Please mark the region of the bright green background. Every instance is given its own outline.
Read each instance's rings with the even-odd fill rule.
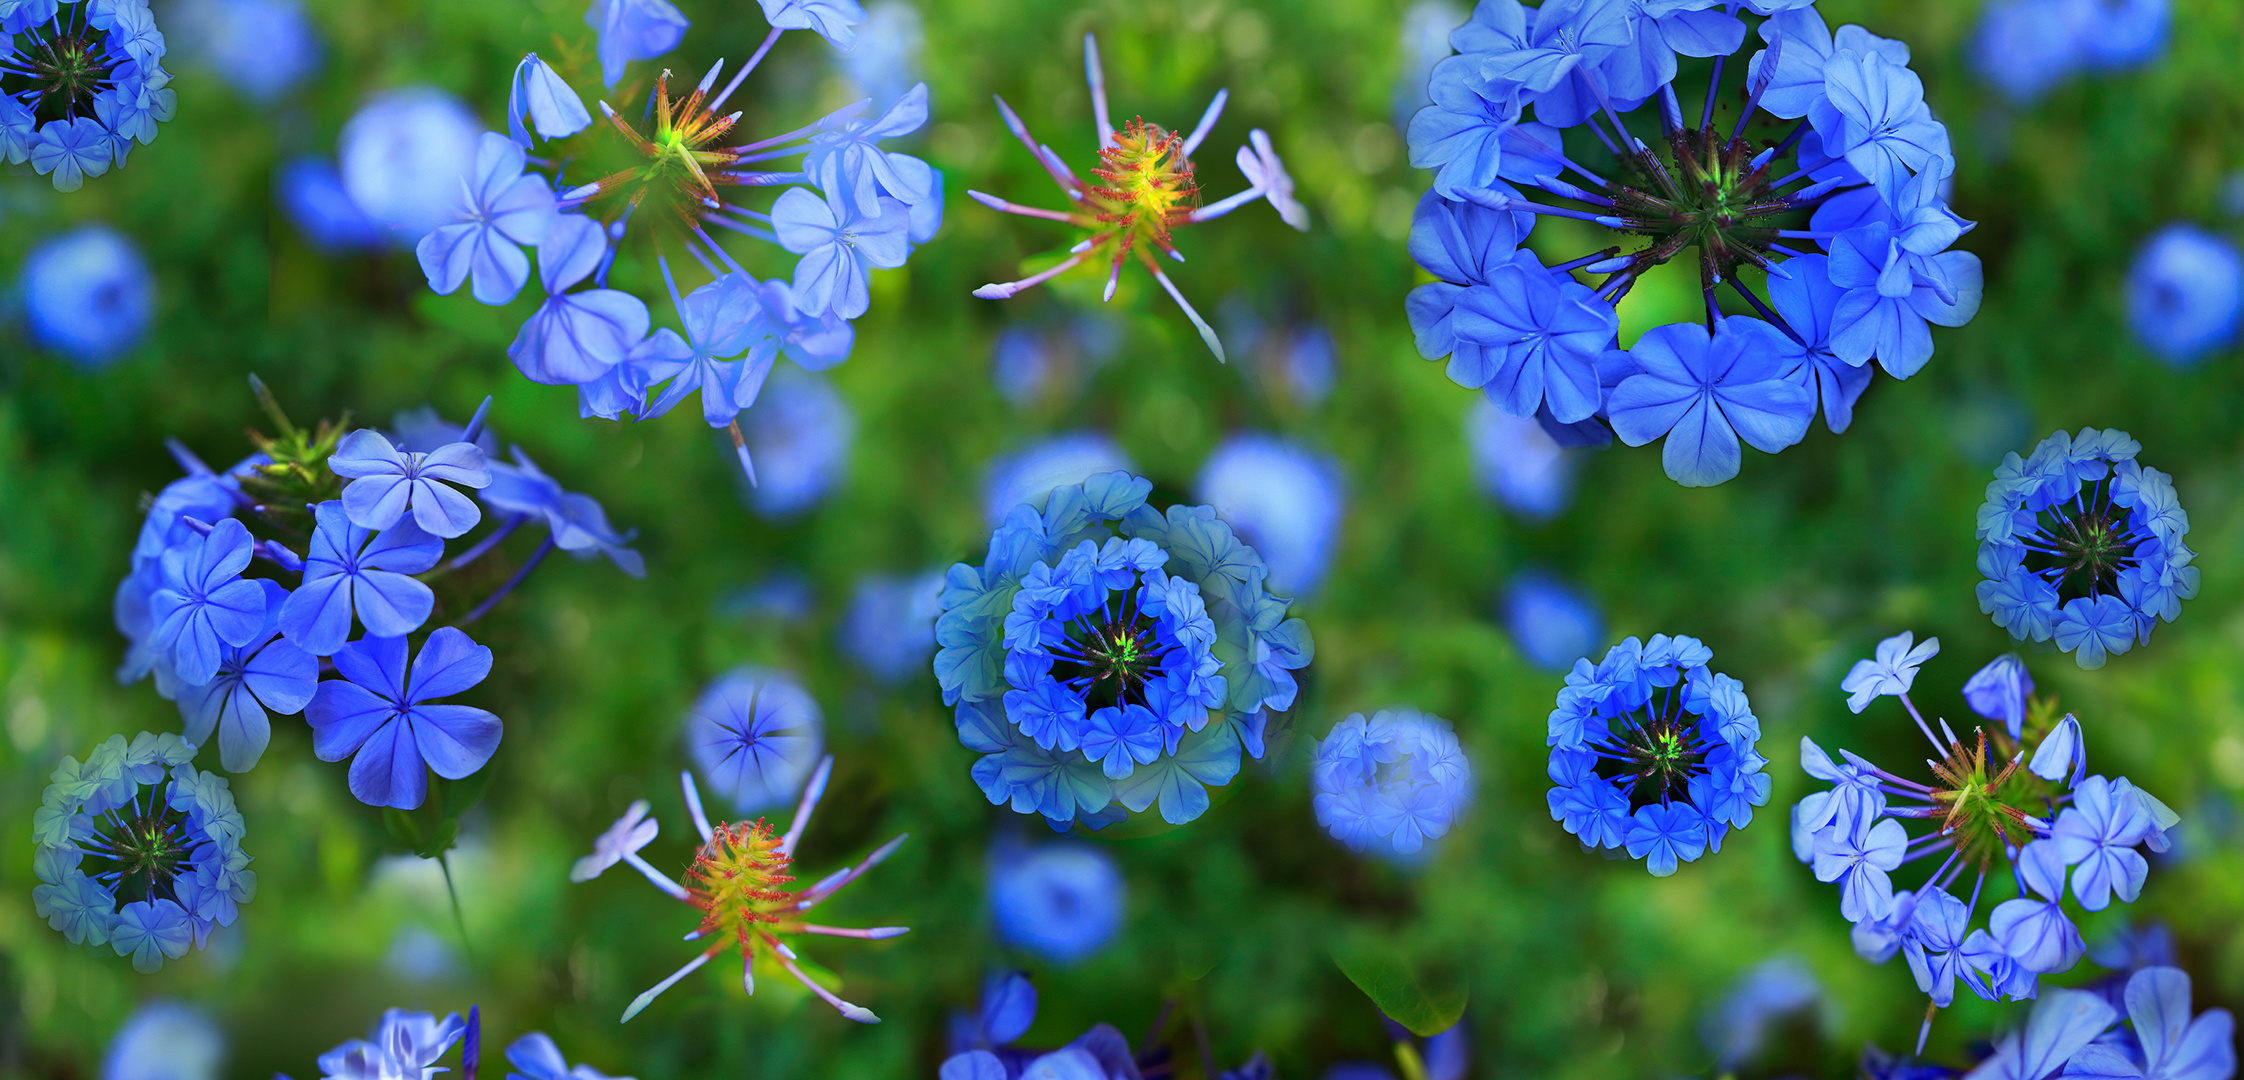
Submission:
[[[0,266],[77,221],[108,221],[140,242],[159,276],[158,322],[146,347],[94,375],[0,335],[0,722],[0,1074],[83,1077],[136,1001],[162,995],[207,1005],[232,1035],[229,1076],[313,1075],[313,1058],[395,1003],[448,1011],[481,1002],[496,1047],[533,1026],[558,1035],[571,1059],[644,1079],[932,1075],[946,1010],[967,1005],[991,965],[1026,964],[1047,1003],[1030,1041],[1056,1045],[1100,1019],[1141,1034],[1166,996],[1201,1018],[1224,1062],[1265,1048],[1288,1079],[1386,1052],[1374,1013],[1326,956],[1344,942],[1465,975],[1478,1076],[1704,1075],[1712,1066],[1695,1024],[1739,973],[1784,950],[1804,955],[1831,993],[1826,1037],[1781,1048],[1757,1067],[1844,1076],[1864,1041],[1906,1045],[1924,1005],[1903,967],[1856,960],[1833,894],[1789,856],[1785,810],[1809,788],[1792,749],[1804,733],[1898,766],[1922,755],[1892,702],[1852,717],[1835,683],[1880,637],[1907,628],[1945,643],[1917,683],[1928,709],[1962,718],[1954,687],[2008,642],[1973,603],[1973,514],[1994,459],[2062,425],[2128,428],[2192,512],[2204,590],[2152,644],[2091,674],[2048,652],[2028,657],[2037,680],[2082,715],[2095,768],[2131,776],[2185,814],[2189,859],[2158,863],[2137,913],[2171,923],[2204,1003],[2244,1001],[2244,852],[2230,807],[2244,781],[2239,353],[2176,372],[2132,345],[2122,323],[2121,274],[2141,238],[2177,217],[2236,232],[2219,210],[2223,178],[2244,164],[2244,10],[2225,0],[2180,0],[2170,54],[2149,70],[2077,79],[2031,110],[2006,110],[1966,74],[1961,48],[1976,6],[1935,0],[1825,0],[1827,17],[1905,39],[1958,148],[1955,206],[1982,225],[1961,242],[1986,260],[1986,307],[1909,383],[1878,379],[1844,438],[1822,430],[1713,491],[1676,488],[1650,448],[1592,455],[1571,512],[1539,527],[1504,516],[1476,489],[1459,429],[1471,397],[1412,351],[1401,299],[1414,278],[1401,241],[1426,175],[1408,169],[1390,116],[1401,5],[1370,0],[958,0],[924,5],[935,122],[918,148],[948,175],[950,221],[904,270],[880,274],[854,357],[834,374],[860,429],[846,483],[808,518],[774,526],[746,511],[708,430],[686,414],[635,427],[578,420],[570,392],[525,383],[502,353],[530,300],[499,312],[428,293],[410,256],[328,261],[306,248],[272,206],[269,176],[283,154],[323,149],[368,92],[417,81],[445,86],[499,121],[512,60],[585,40],[578,0],[318,0],[329,63],[313,87],[267,112],[183,67],[180,115],[124,169],[61,197],[19,168],[0,180]],[[261,892],[243,911],[237,961],[201,952],[144,978],[106,950],[73,949],[32,915],[29,818],[51,766],[114,732],[177,730],[172,705],[109,677],[123,650],[107,610],[147,493],[177,475],[160,442],[173,433],[214,462],[239,456],[254,370],[302,417],[350,410],[371,420],[430,400],[457,418],[490,392],[497,428],[640,535],[650,577],[556,559],[478,631],[500,666],[468,699],[507,720],[488,795],[456,856],[472,959],[456,981],[405,986],[380,961],[403,926],[458,940],[433,865],[381,864],[385,833],[290,719],[257,769],[236,779]],[[1159,485],[1182,492],[1225,431],[1272,429],[1337,454],[1349,495],[1343,538],[1324,594],[1303,606],[1318,646],[1293,723],[1314,735],[1350,711],[1407,703],[1452,719],[1481,779],[1478,807],[1420,873],[1351,857],[1314,826],[1298,740],[1248,771],[1201,821],[1158,837],[1102,840],[1130,881],[1128,927],[1112,949],[1073,970],[1031,961],[994,944],[985,914],[984,859],[993,835],[1045,831],[984,803],[929,677],[886,692],[836,654],[833,626],[858,574],[939,566],[980,551],[984,462],[1043,434],[1091,425],[1112,432]],[[1231,151],[1254,125],[1270,129],[1315,217],[1301,236],[1260,205],[1183,237],[1178,283],[1208,311],[1229,294],[1330,326],[1339,347],[1338,389],[1317,409],[1270,399],[1239,362],[1220,367],[1150,285],[1126,278],[1123,351],[1080,393],[1017,412],[987,375],[1000,328],[1063,314],[1049,290],[996,304],[967,293],[1068,242],[1059,228],[973,207],[968,186],[1050,204],[1049,187],[988,104],[1001,91],[1065,157],[1091,157],[1078,41],[1100,32],[1118,113],[1186,127],[1219,85],[1235,94],[1200,163],[1212,196],[1236,190]],[[770,980],[752,1003],[723,959],[620,1028],[622,1005],[688,956],[689,914],[624,871],[571,887],[566,866],[633,797],[651,798],[666,830],[648,856],[683,866],[679,715],[710,677],[747,660],[798,670],[826,706],[837,781],[801,852],[816,875],[907,829],[912,841],[831,913],[835,923],[913,925],[893,943],[818,942],[812,954],[888,1022],[861,1028]],[[1559,679],[1526,666],[1490,617],[1499,584],[1531,564],[1585,583],[1620,634],[1693,633],[1750,689],[1777,785],[1772,803],[1722,851],[1665,881],[1583,852],[1545,813],[1543,721]],[[793,33],[743,92],[750,131],[783,131],[846,100],[822,42]],[[683,0],[697,25],[673,60],[683,70],[748,53],[765,29],[752,3]],[[789,567],[816,584],[817,615],[796,625],[725,615],[716,597]],[[1940,1018],[1931,1049],[1949,1060],[2022,1012],[1969,1001]]]

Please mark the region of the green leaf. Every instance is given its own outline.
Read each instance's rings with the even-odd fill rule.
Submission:
[[[1334,946],[1331,955],[1341,970],[1383,1013],[1420,1037],[1428,1037],[1454,1026],[1463,1014],[1467,999],[1466,984],[1457,972],[1437,962],[1411,962],[1392,943],[1371,935],[1359,935]]]

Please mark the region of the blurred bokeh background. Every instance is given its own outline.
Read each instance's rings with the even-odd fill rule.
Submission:
[[[1793,750],[1802,734],[1891,763],[1919,756],[1897,709],[1849,715],[1837,680],[1881,638],[1904,629],[1942,639],[1916,700],[1961,719],[1960,683],[2011,641],[1976,608],[1973,517],[1994,464],[2061,426],[2129,429],[2190,511],[2204,589],[2154,641],[2095,672],[2029,648],[2033,677],[2085,722],[2092,765],[2158,793],[2185,821],[2139,902],[2089,917],[2090,941],[2135,921],[2170,926],[2202,1007],[2244,1004],[2244,500],[2244,358],[2232,332],[2177,364],[2130,330],[2129,267],[2155,232],[2185,222],[2232,243],[2244,232],[2244,8],[2226,0],[2174,0],[2170,38],[2145,59],[2107,68],[2027,56],[2041,11],[2000,39],[1976,1],[1822,0],[1825,17],[1905,40],[1957,148],[1953,201],[1986,268],[1986,306],[1910,381],[1877,380],[1843,437],[1824,430],[1709,491],[1674,486],[1653,450],[1560,451],[1513,427],[1415,353],[1401,303],[1416,274],[1403,245],[1426,174],[1409,169],[1400,132],[1439,36],[1466,8],[1350,0],[883,0],[887,28],[855,66],[810,34],[789,34],[738,97],[751,130],[777,132],[924,77],[934,118],[906,148],[945,173],[948,221],[902,270],[878,272],[852,357],[824,376],[786,375],[743,420],[767,475],[749,492],[722,438],[688,414],[630,425],[580,419],[570,392],[526,383],[503,352],[536,294],[500,309],[430,293],[409,250],[308,224],[288,162],[334,158],[345,122],[383,90],[434,86],[502,129],[509,73],[524,51],[585,63],[581,0],[304,0],[306,40],[226,29],[222,0],[161,2],[180,112],[126,167],[65,195],[20,166],[0,178],[0,746],[0,1076],[91,1077],[126,1017],[156,999],[188,1004],[223,1033],[223,1076],[317,1075],[313,1059],[393,1006],[484,1012],[487,1052],[533,1027],[556,1035],[570,1059],[636,1078],[932,1076],[947,1024],[996,968],[1031,972],[1044,1005],[1026,1042],[1056,1045],[1103,1020],[1138,1038],[1171,1001],[1228,1067],[1263,1049],[1287,1079],[1393,1056],[1375,1009],[1332,961],[1335,951],[1379,952],[1466,1003],[1475,1077],[1711,1076],[1735,1035],[1719,1018],[1725,995],[1755,968],[1803,1011],[1744,1057],[1742,1076],[1849,1075],[1866,1041],[1905,1049],[1924,1011],[1905,966],[1857,960],[1834,897],[1789,852],[1785,812],[1810,787]],[[649,575],[556,559],[479,627],[499,665],[470,699],[505,718],[506,737],[452,856],[458,920],[437,864],[406,853],[289,718],[254,771],[234,777],[260,890],[232,930],[150,977],[104,949],[75,949],[33,915],[30,817],[55,761],[119,732],[179,730],[173,703],[111,678],[124,650],[109,610],[147,495],[177,476],[166,435],[216,463],[246,454],[254,371],[300,420],[348,413],[370,424],[427,404],[458,422],[490,393],[495,430],[637,535]],[[1091,838],[1040,866],[1050,830],[982,799],[926,663],[927,573],[981,554],[993,505],[1117,462],[1153,479],[1157,498],[1216,502],[1283,568],[1318,650],[1270,750],[1188,827]],[[645,854],[672,869],[691,856],[678,788],[686,710],[713,680],[742,664],[791,673],[815,698],[836,764],[832,791],[800,850],[813,878],[908,830],[903,850],[834,906],[833,923],[912,925],[893,942],[822,942],[816,958],[887,1022],[864,1028],[776,982],[745,999],[732,960],[711,965],[623,1026],[622,1006],[685,959],[691,917],[624,870],[572,886],[567,867],[634,798],[650,799],[666,831]],[[1629,634],[1691,633],[1752,695],[1776,792],[1746,831],[1668,880],[1582,850],[1545,812],[1544,723],[1565,664]],[[1225,335],[1233,359],[1219,365],[1152,283],[1128,275],[1111,305],[1087,276],[998,303],[968,293],[1072,242],[1065,229],[970,204],[968,187],[1050,206],[1048,180],[1001,126],[989,95],[1001,92],[1065,158],[1093,156],[1079,39],[1099,33],[1116,113],[1186,128],[1220,86],[1233,96],[1199,164],[1211,197],[1240,188],[1230,149],[1267,128],[1313,216],[1303,235],[1261,205],[1185,235],[1176,280]],[[1306,749],[1341,717],[1396,705],[1449,720],[1479,780],[1470,816],[1412,866],[1354,855],[1320,831],[1309,808]],[[39,246],[97,223],[129,241],[153,277],[145,331],[99,365],[38,339],[19,269]],[[1112,936],[1002,935],[992,889],[1026,872],[1109,904]],[[748,54],[766,31],[755,4],[680,0],[694,25],[675,54],[630,76]],[[1935,1023],[1928,1054],[1953,1063],[2024,1011],[1965,998]],[[1624,305],[1624,345],[1677,300],[1645,287]],[[1549,262],[1587,249],[1548,229]]]

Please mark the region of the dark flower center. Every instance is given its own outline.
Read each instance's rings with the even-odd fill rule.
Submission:
[[[1125,704],[1146,704],[1144,689],[1148,676],[1166,650],[1155,638],[1156,622],[1137,609],[1134,590],[1116,590],[1106,606],[1067,623],[1066,646],[1054,649],[1053,677],[1082,696],[1089,711]]]
[[[1670,715],[1669,704],[1680,706],[1680,691],[1661,690],[1645,708],[1612,721],[1610,738],[1596,747],[1600,759],[1595,770],[1599,776],[1629,783],[1630,812],[1657,803],[1687,800],[1690,778],[1705,772],[1704,761],[1710,746],[1699,734],[1699,719],[1675,709]]]
[[[2118,573],[2132,563],[2135,552],[2146,537],[2131,526],[2128,510],[2110,505],[2100,490],[2092,496],[2085,494],[2069,506],[2054,506],[2039,516],[2035,535],[2026,538],[2026,568],[2056,585],[2061,602],[2116,592]]]
[[[1708,129],[1683,129],[1668,136],[1669,157],[1665,162],[1650,149],[1620,155],[1625,167],[1634,175],[1629,183],[1612,183],[1606,190],[1622,230],[1652,237],[1653,244],[1635,253],[1621,280],[1629,281],[1694,245],[1699,249],[1701,287],[1705,291],[1734,278],[1739,265],[1765,266],[1778,235],[1776,217],[1800,210],[1794,199],[1775,193],[1774,156],[1755,166],[1756,148],[1745,138],[1724,140]]]
[[[191,853],[186,814],[151,798],[151,805],[144,808],[137,803],[111,811],[97,820],[95,839],[88,845],[89,875],[113,892],[119,908],[133,902],[161,899],[178,900],[173,884]]]
[[[32,106],[39,123],[93,114],[92,101],[114,66],[97,34],[83,29],[56,35],[44,41],[34,39],[19,45],[7,82],[26,82],[39,95]],[[25,87],[13,87],[9,92],[18,94]]]

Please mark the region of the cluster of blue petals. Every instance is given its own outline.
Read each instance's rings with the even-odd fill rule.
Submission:
[[[74,191],[113,167],[123,168],[134,145],[150,143],[176,112],[176,91],[168,87],[172,77],[161,65],[167,46],[146,0],[10,0],[0,4],[0,155],[10,164],[30,163],[37,174],[48,175],[57,191]]]
[[[1359,712],[1344,719],[1317,745],[1312,770],[1312,805],[1321,826],[1355,851],[1413,857],[1449,831],[1470,803],[1474,789],[1471,766],[1449,724],[1440,718],[1409,709],[1382,710],[1367,718]]]
[[[941,175],[917,157],[882,149],[880,142],[917,132],[928,120],[928,92],[921,82],[876,116],[858,101],[798,130],[733,148],[740,166],[800,157],[795,168],[780,171],[708,166],[719,191],[786,186],[766,213],[718,200],[692,222],[683,243],[712,279],[681,294],[667,257],[658,259],[679,327],[657,327],[645,300],[609,285],[608,276],[634,213],[628,208],[601,219],[585,211],[602,187],[563,179],[564,154],[550,168],[527,154],[538,141],[568,138],[593,125],[582,96],[534,52],[517,65],[509,98],[507,134],[484,132],[451,222],[422,237],[416,251],[432,290],[448,295],[465,285],[481,304],[509,304],[534,277],[526,246],[536,250],[536,279],[545,296],[507,349],[510,359],[531,382],[577,387],[583,417],[652,419],[698,393],[703,420],[726,428],[754,404],[781,355],[814,372],[846,360],[855,340],[851,321],[869,311],[871,270],[897,268],[941,226]],[[665,0],[595,0],[585,19],[598,34],[603,73],[612,88],[629,62],[662,55],[683,40],[688,20]],[[845,50],[867,15],[853,0],[765,0],[773,32],[810,28]],[[771,243],[799,257],[791,279],[755,279],[710,235],[710,226]],[[710,91],[722,61],[699,87]],[[713,112],[723,103],[720,91],[704,106]]]
[[[2159,621],[2178,618],[2181,601],[2196,597],[2200,579],[2194,552],[2185,542],[2190,523],[2167,473],[2137,463],[2140,444],[2124,431],[2083,428],[2078,433],[2054,432],[2023,459],[2011,452],[1997,469],[1978,515],[1978,566],[1985,580],[1976,587],[1980,607],[2016,639],[2054,642],[2086,669],[2100,668],[2109,656],[2148,642]]]
[[[2109,996],[2093,990],[2053,989],[2036,1001],[2022,1028],[2002,1035],[1969,1076],[1975,1080],[2041,1080],[2048,1077],[2155,1078],[2162,1080],[2229,1080],[2237,1070],[2233,1015],[2223,1007],[2192,1014],[2191,980],[2186,972],[2168,964],[2137,969]],[[1867,1076],[1936,1078],[1962,1075],[1942,1067],[1894,1063],[1898,1066],[1863,1073]]]
[[[1411,255],[1439,281],[1415,288],[1406,305],[1422,356],[1448,360],[1448,375],[1516,417],[1537,419],[1564,445],[1665,442],[1663,465],[1684,486],[1717,485],[1739,472],[1741,442],[1772,454],[1801,440],[1820,403],[1829,429],[1843,432],[1876,362],[1896,379],[1916,374],[1934,351],[1928,324],[1959,326],[1975,315],[1982,291],[1979,259],[1948,248],[1972,225],[1949,210],[1941,191],[1955,164],[1946,127],[1931,115],[1905,45],[1848,25],[1834,32],[1805,0],[1755,0],[1746,4],[1766,45],[1746,63],[1747,106],[1724,145],[1749,149],[1741,139],[1758,113],[1791,126],[1752,155],[1746,175],[1765,192],[1754,212],[1799,218],[1738,258],[1769,271],[1767,300],[1701,260],[1708,319],[1654,328],[1629,350],[1619,347],[1616,304],[1643,272],[1681,250],[1663,240],[1632,253],[1601,252],[1551,265],[1523,246],[1539,215],[1576,219],[1635,235],[1678,238],[1682,232],[1615,202],[1630,189],[1588,167],[1605,161],[1668,178],[1648,140],[1720,139],[1713,111],[1726,60],[1748,40],[1744,11],[1715,1],[1552,0],[1532,9],[1511,0],[1485,0],[1449,40],[1458,53],[1433,67],[1428,104],[1408,125],[1411,163],[1436,173],[1412,223]],[[1699,132],[1687,132],[1674,86],[1679,56],[1716,58]],[[1754,315],[1721,315],[1715,290],[1726,283]],[[1653,192],[1654,178],[1625,180]]]
[[[1549,717],[1549,776],[1554,785],[1547,796],[1551,817],[1588,847],[1625,850],[1656,876],[1667,876],[1710,851],[1718,852],[1729,828],[1747,826],[1755,807],[1766,804],[1772,784],[1756,748],[1761,731],[1741,682],[1707,668],[1713,652],[1695,638],[1661,634],[1643,643],[1633,636],[1612,647],[1598,664],[1578,659]]]
[[[481,1060],[481,1020],[477,1009],[464,1020],[455,1012],[440,1018],[433,1014],[393,1008],[383,1013],[365,1039],[349,1039],[316,1059],[322,1080],[401,1080],[430,1077],[449,1070],[435,1064],[459,1046],[465,1076],[475,1077]],[[542,1032],[530,1032],[507,1046],[504,1052],[510,1080],[631,1080],[626,1077],[611,1077],[587,1064],[570,1065],[553,1039]],[[287,1080],[286,1075],[276,1074],[276,1080]]]
[[[1793,854],[1839,892],[1842,915],[1854,924],[1852,941],[1859,956],[1878,964],[1904,953],[1918,986],[1937,1007],[1951,1004],[1959,981],[1984,1000],[2033,998],[2041,976],[2070,971],[2087,951],[2077,924],[2062,902],[2069,891],[2081,910],[2096,912],[2137,899],[2150,867],[2137,846],[2163,852],[2179,816],[2126,779],[2087,774],[2081,724],[2069,714],[2038,738],[2030,753],[2019,741],[2011,761],[1986,761],[1988,776],[2019,766],[2052,787],[2044,811],[2004,825],[2027,842],[2006,849],[2014,897],[1992,904],[1985,926],[1972,926],[1990,874],[1964,858],[1946,821],[1950,802],[1936,797],[1940,789],[1903,778],[1848,750],[1835,759],[1807,737],[1800,742],[1803,771],[1833,786],[1807,795],[1791,811]],[[1858,661],[1841,684],[1857,714],[1881,696],[1898,696],[1929,742],[1951,762],[1967,751],[1942,720],[1938,741],[1908,695],[1919,666],[1939,651],[1937,638],[1918,644],[1907,632],[1881,642],[1875,657]],[[2016,656],[2004,656],[1983,667],[1963,688],[1973,711],[2017,734],[2033,684]],[[1917,890],[1894,890],[1891,874],[1905,863],[1945,855],[1944,861]],[[1966,899],[1954,889],[1968,870],[1978,874]],[[1903,822],[1924,822],[1932,827],[1912,838]]]
[[[2126,305],[2130,329],[2145,347],[2171,364],[2188,367],[2237,342],[2240,325],[2244,325],[2244,255],[2230,239],[2185,222],[2166,226],[2147,239],[2129,267],[2126,288]]]
[[[246,827],[225,779],[190,765],[196,749],[177,735],[140,733],[129,742],[118,734],[94,748],[83,763],[66,756],[54,771],[33,822],[37,884],[32,891],[36,913],[75,944],[109,945],[144,974],[205,945],[214,927],[233,925],[240,904],[253,899],[257,879],[241,846]]]
[[[1043,816],[1058,831],[1078,822],[1097,829],[1159,804],[1162,819],[1176,825],[1193,820],[1208,808],[1207,786],[1231,782],[1245,754],[1261,757],[1269,712],[1291,708],[1298,689],[1292,673],[1312,660],[1312,644],[1305,622],[1287,618],[1290,602],[1268,592],[1263,560],[1206,506],[1173,506],[1165,514],[1146,505],[1151,482],[1117,471],[1053,489],[1038,508],[1018,504],[994,533],[984,565],[953,565],[940,598],[935,670],[964,744],[982,755],[971,774],[992,803]],[[1117,692],[1100,695],[1099,656],[1126,654],[1128,674]]]
[[[565,491],[515,447],[515,465],[490,461],[475,435],[437,421],[413,424],[409,413],[395,435],[364,428],[344,436],[325,466],[344,482],[340,498],[310,506],[312,529],[300,550],[250,531],[270,532],[262,509],[243,489],[242,478],[271,463],[260,453],[217,473],[175,442],[171,449],[190,475],[166,486],[152,502],[114,600],[115,623],[131,644],[117,677],[127,684],[152,675],[159,694],[177,702],[191,749],[216,743],[224,769],[238,773],[255,767],[271,739],[271,716],[304,714],[322,761],[350,760],[349,781],[353,795],[368,804],[415,809],[425,797],[428,771],[456,780],[481,769],[501,740],[502,722],[487,710],[442,701],[482,683],[492,667],[492,653],[454,625],[426,629],[437,603],[426,578],[444,562],[447,540],[464,538],[485,519],[470,490],[504,518],[444,568],[464,566],[524,524],[545,525],[549,533],[516,576],[461,621],[471,621],[556,547],[583,558],[603,554],[636,576],[643,563],[590,497]],[[321,679],[323,657],[339,678]]]
[[[2078,72],[2111,72],[2148,63],[2163,52],[2171,29],[2171,0],[1999,0],[1984,6],[1969,55],[1979,73],[2015,104],[2029,104]]]

